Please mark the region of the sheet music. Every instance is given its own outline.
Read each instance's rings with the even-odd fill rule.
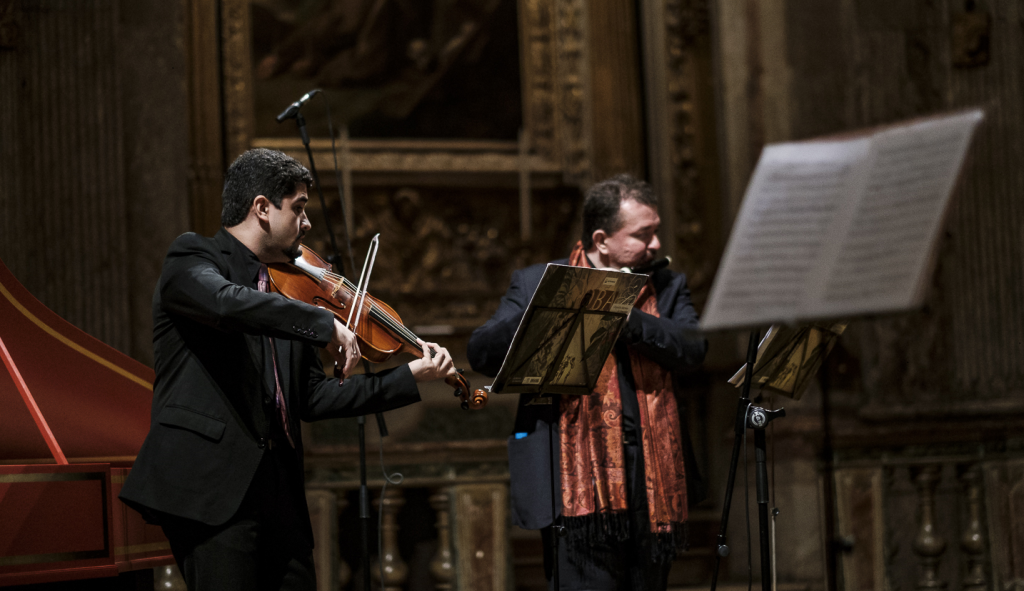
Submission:
[[[843,249],[832,270],[823,298],[829,312],[848,313],[894,309],[920,304],[923,299],[928,260],[966,149],[980,114],[969,113],[953,118],[884,131],[873,139],[874,160],[870,176],[843,242]]]
[[[704,330],[794,321],[911,308],[922,300],[930,258],[957,175],[974,130],[983,115],[977,110],[895,126],[844,140],[819,140],[766,146],[753,175],[709,299],[702,323]]]
[[[721,317],[753,318],[757,317],[788,318],[804,304],[808,285],[835,234],[839,211],[849,201],[843,199],[858,185],[871,142],[867,138],[851,142],[829,142],[773,145],[765,148],[745,196],[738,221],[727,249],[704,316],[704,325]]]
[[[507,355],[492,385],[492,393],[544,392],[570,394],[588,394],[596,382],[607,357],[643,287],[648,280],[647,276],[616,271],[548,264],[518,327]]]

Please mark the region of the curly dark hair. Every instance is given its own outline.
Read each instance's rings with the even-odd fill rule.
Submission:
[[[626,199],[632,199],[641,204],[657,208],[658,199],[652,188],[647,182],[639,180],[628,174],[620,174],[591,186],[586,193],[583,209],[583,227],[582,242],[585,250],[590,250],[593,246],[593,233],[602,228],[607,234],[613,234],[621,228],[622,224],[620,213],[621,202]]]
[[[308,187],[312,186],[313,180],[308,170],[295,159],[281,152],[262,148],[247,150],[233,162],[226,173],[222,198],[221,224],[226,227],[236,226],[245,220],[256,196],[264,195],[280,210],[282,198],[295,192],[299,184],[303,183]]]

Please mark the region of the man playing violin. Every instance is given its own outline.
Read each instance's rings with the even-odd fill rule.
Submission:
[[[669,569],[677,548],[683,547],[688,502],[698,502],[704,493],[685,426],[686,402],[677,396],[681,372],[699,366],[706,352],[706,341],[694,331],[699,323],[683,275],[662,268],[651,273],[590,396],[521,396],[509,452],[512,520],[519,527],[542,530],[547,577],[552,584],[552,545],[557,544],[560,588],[581,590],[666,589]],[[583,207],[583,236],[569,257],[554,263],[603,269],[639,268],[652,262],[659,248],[657,199],[649,184],[621,174],[589,188]],[[530,300],[544,273],[545,265],[536,265],[512,273],[511,283],[494,316],[470,336],[468,355],[474,370],[494,377],[498,372]],[[555,503],[551,498],[551,471],[555,472]]]
[[[420,401],[417,383],[456,374],[447,350],[423,341],[423,358],[377,374],[349,375],[361,357],[355,335],[328,310],[268,292],[267,263],[288,263],[300,255],[302,238],[311,226],[305,211],[311,179],[306,167],[280,152],[256,148],[243,154],[227,170],[223,195],[222,228],[212,239],[187,232],[171,244],[153,300],[155,379],[150,431],[120,494],[123,500],[163,529],[190,590],[315,589],[312,531],[304,491],[303,451],[300,421],[363,415],[397,408]],[[326,348],[346,378],[327,378],[320,362],[319,348]]]

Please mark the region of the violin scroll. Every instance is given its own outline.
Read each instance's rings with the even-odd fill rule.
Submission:
[[[486,404],[488,399],[488,394],[486,390],[482,389],[476,389],[468,401],[463,401],[463,409],[471,408],[475,410],[483,408]]]

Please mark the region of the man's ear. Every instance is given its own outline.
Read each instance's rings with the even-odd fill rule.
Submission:
[[[605,255],[609,254],[609,248],[606,241],[608,236],[604,229],[597,229],[592,235],[592,240],[594,245],[600,254]]]
[[[265,221],[269,221],[269,210],[272,204],[266,196],[262,195],[258,195],[254,199],[251,211],[255,213],[258,219]]]

